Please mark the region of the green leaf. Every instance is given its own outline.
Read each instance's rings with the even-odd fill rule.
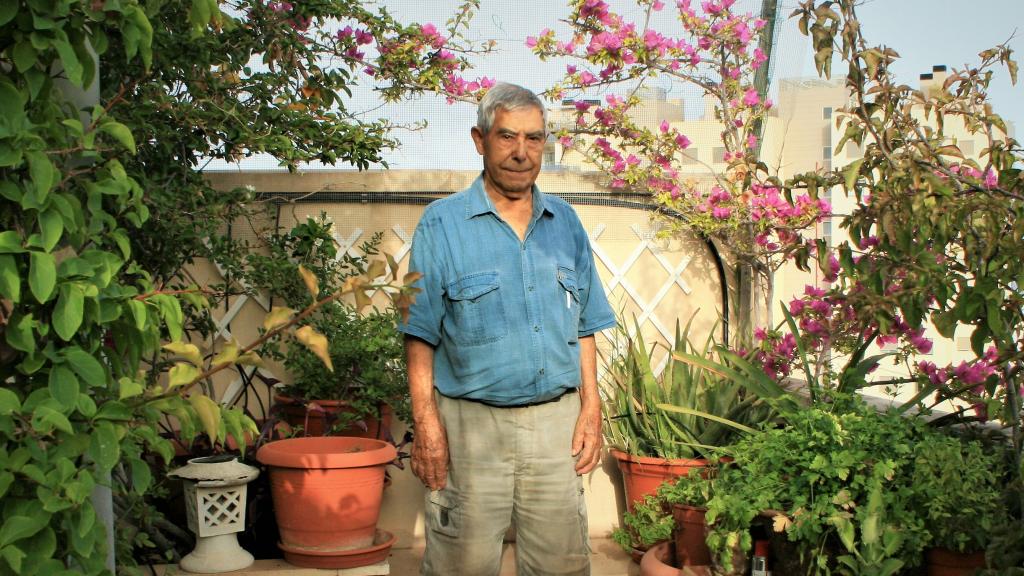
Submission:
[[[152,473],[147,463],[142,460],[134,457],[130,462],[132,483],[132,490],[137,493],[141,494],[146,492],[152,483]]]
[[[98,129],[99,132],[106,133],[112,137],[125,148],[134,154],[136,151],[136,146],[134,138],[128,127],[116,121],[109,121],[102,124]]]
[[[206,28],[211,18],[209,6],[206,0],[192,0],[191,7],[189,13],[189,20],[192,30],[191,37],[196,38],[200,36]]]
[[[133,299],[128,301],[129,308],[135,321],[135,326],[137,330],[142,331],[145,329],[147,323],[148,313],[145,303],[138,300]]]
[[[83,289],[76,284],[62,284],[57,302],[51,321],[52,326],[59,337],[65,341],[70,341],[82,324],[84,309],[84,296]]]
[[[38,220],[40,231],[43,241],[42,246],[46,252],[50,252],[56,245],[62,236],[64,229],[64,224],[63,219],[59,212],[56,208],[52,208],[39,213]]]
[[[5,388],[0,388],[0,416],[8,416],[21,410],[21,403],[16,393],[9,389]]]
[[[172,389],[176,387],[192,383],[198,377],[200,373],[196,367],[188,363],[180,362],[170,369],[168,376],[169,382],[168,386]]]
[[[83,75],[83,67],[78,57],[66,36],[62,38],[58,36],[53,43],[54,48],[56,49],[68,80],[79,88],[83,87],[82,79]]]
[[[78,346],[74,346],[65,350],[64,355],[66,361],[79,377],[90,387],[104,388],[107,382],[106,373],[103,366],[98,359]]]
[[[4,470],[0,472],[0,499],[2,499],[13,482],[14,480],[14,474],[8,471]]]
[[[860,170],[861,166],[864,162],[864,158],[859,158],[848,165],[844,170],[845,182],[844,182],[846,191],[850,191],[854,189]]]
[[[144,386],[140,383],[127,377],[123,377],[118,380],[119,388],[119,399],[121,400],[139,395],[144,391]]]
[[[35,190],[35,198],[38,203],[43,204],[54,184],[55,178],[55,169],[52,163],[45,153],[34,151],[30,151],[25,153],[27,159],[29,164],[29,172],[31,180]]]
[[[11,21],[17,14],[19,7],[19,2],[4,2],[0,4],[0,27]]]
[[[178,341],[182,339],[183,330],[182,332],[183,315],[179,301],[171,295],[161,294],[151,298],[158,306],[169,334],[172,341]]]
[[[99,420],[128,421],[132,419],[132,413],[125,405],[119,402],[107,401],[100,406],[99,410],[94,419]]]
[[[79,536],[83,537],[92,530],[93,526],[95,525],[96,515],[94,508],[90,506],[84,506],[78,509],[79,520],[78,518],[76,531]]]
[[[198,368],[201,368],[203,364],[202,355],[199,350],[194,344],[182,342],[172,342],[164,345],[162,348],[176,356],[186,359]]]
[[[53,292],[56,282],[56,265],[54,255],[44,252],[32,251],[30,255],[29,286],[30,290],[39,303],[45,303],[49,299]]]
[[[48,386],[51,397],[68,410],[74,408],[77,403],[79,392],[80,392],[78,379],[72,371],[63,365],[58,364],[53,367],[49,373]]]
[[[9,345],[15,349],[30,354],[36,350],[36,344],[33,331],[35,321],[32,314],[26,315],[21,315],[17,313],[13,315],[6,328],[5,333],[6,340]]]
[[[97,412],[98,408],[95,402],[89,394],[79,394],[77,403],[76,404],[76,410],[86,418],[90,419],[94,417]]]
[[[88,454],[101,472],[110,471],[120,458],[120,446],[117,431],[114,425],[107,421],[102,421],[96,426],[90,439]]]
[[[22,242],[22,236],[16,231],[12,230],[8,230],[0,233],[0,253],[4,253],[8,254],[13,253],[21,253],[25,252]]]
[[[18,272],[17,263],[14,257],[8,254],[0,254],[0,295],[10,300],[16,304],[20,302],[20,294],[21,280]]]
[[[33,429],[40,433],[47,434],[51,432],[55,429],[65,432],[69,434],[73,434],[73,429],[70,422],[65,415],[48,405],[44,404],[35,408],[31,422]]]
[[[15,134],[23,130],[27,119],[24,107],[25,102],[21,94],[16,87],[4,78],[0,80],[0,118],[6,119],[6,125],[0,121],[0,137]]]
[[[140,8],[136,7],[128,16],[128,20],[132,22],[138,30],[138,52],[143,61],[144,68],[148,71],[152,62],[152,50],[153,28],[144,11]]]
[[[11,52],[11,56],[15,64],[15,68],[18,72],[23,74],[37,64],[38,55],[37,52],[29,40],[23,40],[15,44]]]
[[[15,166],[21,163],[23,156],[23,150],[17,147],[13,147],[8,144],[0,143],[0,167]],[[10,182],[4,182],[0,188],[0,192],[6,197],[12,192],[19,193],[19,197],[12,201],[21,203],[20,192],[17,186]]]
[[[219,426],[221,419],[221,413],[220,406],[212,399],[204,394],[192,394],[188,399],[200,420],[206,433],[209,437],[211,442],[216,442],[219,438]]]
[[[21,570],[22,562],[27,555],[19,549],[13,546],[7,546],[0,549],[0,554],[7,562],[13,571],[17,574],[21,574]]]

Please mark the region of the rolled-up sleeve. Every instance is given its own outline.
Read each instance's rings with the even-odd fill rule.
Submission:
[[[580,296],[580,303],[581,309],[578,333],[579,338],[616,326],[616,318],[614,312],[609,303],[595,264],[592,248],[583,226],[578,221],[579,244],[582,248],[577,255],[577,273],[581,291]]]
[[[413,286],[420,289],[411,307],[408,320],[399,324],[399,331],[408,335],[415,336],[435,346],[440,342],[440,329],[443,312],[443,269],[440,263],[442,259],[437,251],[438,240],[435,236],[439,229],[438,220],[433,217],[429,206],[416,228],[412,244],[409,268],[409,272],[418,272],[423,275]]]

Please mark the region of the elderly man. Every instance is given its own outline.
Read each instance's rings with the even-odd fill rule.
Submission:
[[[581,476],[599,464],[602,445],[600,402],[597,390],[595,332],[614,326],[615,319],[598,277],[587,235],[573,209],[565,201],[541,193],[534,183],[539,173],[546,136],[546,111],[536,95],[522,87],[501,83],[492,88],[479,104],[477,125],[470,131],[485,168],[470,188],[429,205],[414,235],[410,268],[424,274],[408,321],[403,323],[415,430],[411,469],[430,490],[426,498],[426,550],[421,573],[431,576],[491,576],[499,573],[503,536],[513,520],[516,527],[516,561],[519,575],[589,574],[589,546]]]

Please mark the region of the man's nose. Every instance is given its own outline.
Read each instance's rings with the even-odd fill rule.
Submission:
[[[527,159],[527,142],[526,138],[521,137],[517,138],[513,146],[513,159],[520,161]]]

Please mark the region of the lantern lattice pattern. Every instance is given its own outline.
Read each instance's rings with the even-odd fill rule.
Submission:
[[[185,487],[187,502],[187,519],[189,528],[200,537],[211,536],[242,531],[244,527],[244,514],[246,498],[246,485],[221,487],[199,487],[193,483],[187,483]]]

